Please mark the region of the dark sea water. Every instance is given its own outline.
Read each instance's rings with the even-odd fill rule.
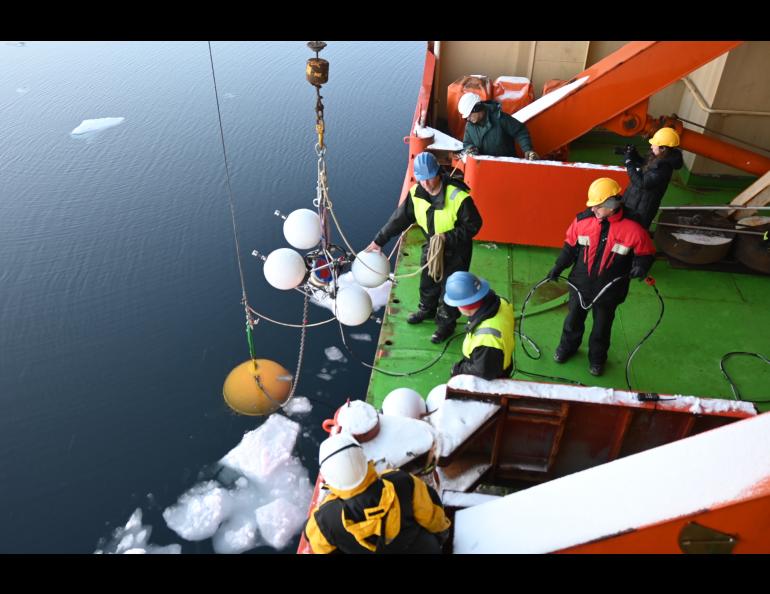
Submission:
[[[223,379],[248,353],[207,43],[203,42],[0,43],[0,553],[91,553],[140,507],[156,544],[182,543],[184,552],[211,552],[210,541],[187,543],[167,528],[160,513],[203,476],[210,467],[262,421],[230,413],[221,396]],[[255,308],[285,321],[300,322],[302,299],[297,292],[280,292],[267,285],[251,249],[267,252],[287,245],[274,212],[312,207],[316,183],[314,88],[305,81],[305,60],[313,55],[303,42],[214,42],[213,50],[249,300]],[[364,247],[392,211],[400,192],[408,150],[401,139],[408,134],[421,75],[425,42],[331,42],[321,55],[331,63],[329,83],[324,87],[331,196],[353,247]],[[300,457],[314,478],[321,421],[348,397],[363,398],[369,372],[348,356],[348,363],[329,363],[323,349],[342,345],[336,324],[309,330],[306,357],[296,394],[314,398],[312,414],[301,418]],[[299,332],[261,322],[256,331],[257,354],[295,369]],[[124,116],[123,124],[82,139],[69,133],[85,119]],[[375,342],[350,341],[360,357],[371,361]],[[378,325],[370,322],[354,331],[377,337]],[[313,307],[313,321],[326,319],[329,312]],[[329,381],[315,377],[324,369],[336,371]]]

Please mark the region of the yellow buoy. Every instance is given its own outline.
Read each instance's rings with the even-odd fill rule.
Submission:
[[[223,393],[226,403],[236,412],[244,415],[255,416],[269,415],[277,410],[288,398],[292,385],[292,374],[278,363],[265,359],[256,359],[256,361],[249,360],[239,365],[231,371],[225,380],[223,388]]]

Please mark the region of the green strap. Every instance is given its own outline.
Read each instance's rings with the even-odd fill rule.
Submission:
[[[247,340],[249,348],[250,356],[252,360],[256,359],[254,346],[251,326],[247,319],[246,326],[246,330]]]

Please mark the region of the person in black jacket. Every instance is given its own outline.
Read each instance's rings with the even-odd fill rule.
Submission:
[[[495,101],[482,102],[480,96],[474,93],[465,93],[458,103],[458,110],[463,118],[467,120],[463,141],[463,151],[484,155],[516,157],[515,145],[517,142],[527,160],[537,160],[538,156],[532,147],[532,143],[526,125],[507,113],[503,112],[500,104]]]
[[[674,171],[680,169],[683,165],[682,152],[674,147],[679,145],[679,137],[674,129],[665,127],[658,130],[650,140],[651,151],[645,160],[640,156],[634,146],[628,145],[625,152],[625,163],[630,183],[624,194],[623,204],[626,217],[636,221],[648,230],[656,215]]]
[[[438,554],[449,533],[450,521],[446,516],[441,501],[434,489],[412,474],[396,469],[378,473],[373,463],[368,460],[360,444],[350,434],[340,433],[331,436],[321,443],[319,450],[320,473],[329,494],[312,512],[306,523],[304,534],[314,554],[344,553],[351,554]]]
[[[628,295],[630,278],[644,279],[654,261],[655,249],[649,235],[637,222],[624,217],[619,184],[611,178],[598,178],[589,187],[587,209],[577,215],[567,231],[564,246],[548,276],[549,280],[557,280],[562,271],[574,264],[568,280],[579,289],[580,295],[571,287],[567,314],[560,342],[554,353],[556,363],[564,363],[577,351],[582,341],[588,311],[586,307],[596,299],[591,309],[593,316],[593,327],[589,340],[589,370],[592,375],[602,375],[610,344],[611,331],[616,309]]]
[[[514,329],[514,313],[511,303],[497,295],[490,287],[487,281],[468,272],[460,271],[451,275],[447,280],[444,299],[448,304],[459,307],[460,313],[468,317],[465,339],[462,348],[463,358],[452,366],[450,375],[474,375],[489,380],[509,377],[513,369]]]
[[[435,235],[442,235],[444,240],[443,255],[443,276],[437,281],[432,278],[427,267],[423,269],[420,282],[420,299],[417,311],[409,315],[407,323],[416,324],[430,318],[435,318],[437,327],[431,338],[433,343],[441,343],[452,335],[460,314],[457,308],[446,305],[442,299],[446,280],[454,271],[469,270],[472,253],[472,239],[481,228],[482,220],[465,184],[440,172],[439,164],[431,153],[423,152],[416,156],[414,162],[414,174],[418,182],[411,189],[407,198],[398,207],[365,250],[379,252],[386,243],[415,223],[421,228],[426,239],[430,239]],[[422,245],[421,265],[425,266],[428,260],[428,242]]]

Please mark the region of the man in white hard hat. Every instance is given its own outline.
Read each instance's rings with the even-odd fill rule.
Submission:
[[[494,156],[517,157],[515,145],[518,144],[525,158],[529,160],[537,160],[539,157],[532,147],[532,143],[526,126],[512,116],[502,111],[501,105],[495,101],[482,101],[479,95],[470,92],[463,95],[458,104],[458,110],[467,123],[463,140],[463,151],[485,155]]]
[[[418,553],[439,554],[450,525],[436,492],[415,476],[397,469],[378,474],[372,462],[368,461],[360,444],[348,433],[338,433],[322,442],[319,451],[320,473],[330,494],[310,515],[305,528],[305,536],[313,552],[317,554],[340,553],[356,554],[377,553]]]

